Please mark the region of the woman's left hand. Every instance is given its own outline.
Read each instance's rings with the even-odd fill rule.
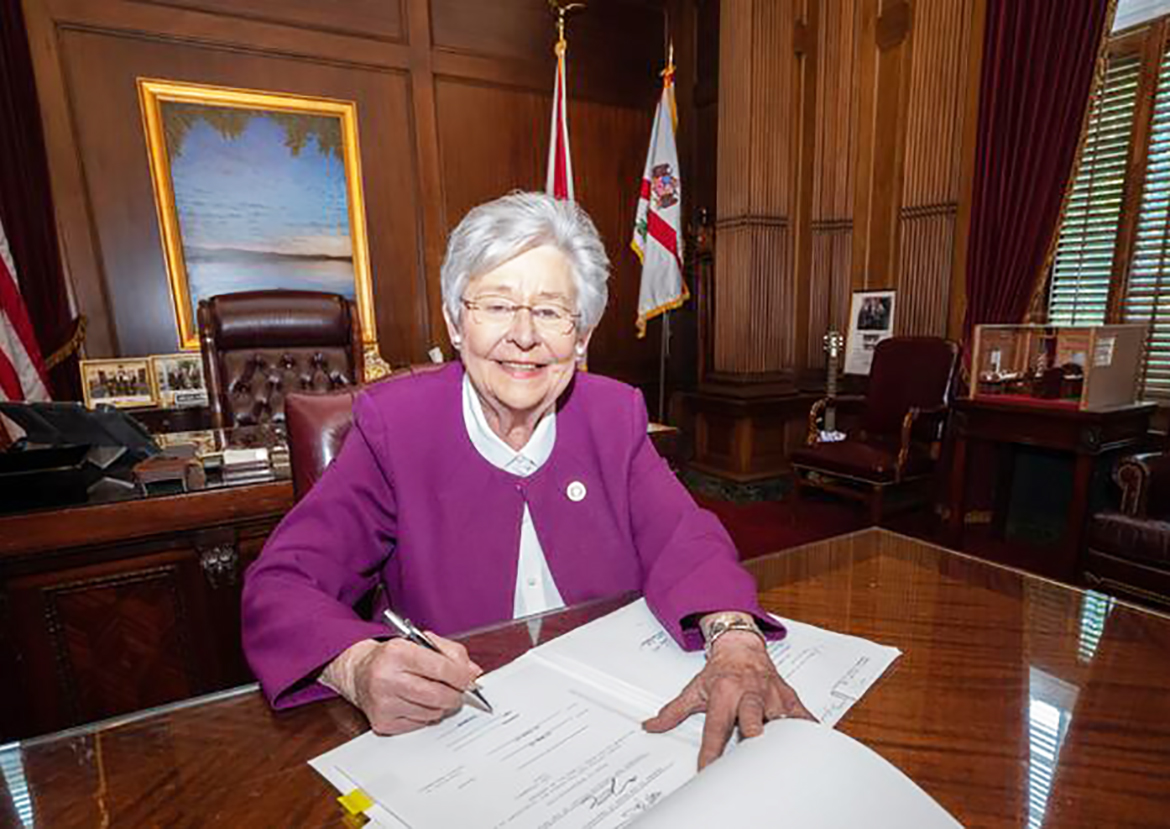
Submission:
[[[760,638],[752,632],[730,631],[718,639],[704,669],[694,677],[676,698],[664,706],[656,716],[644,722],[643,727],[651,733],[662,733],[671,730],[693,714],[705,712],[706,716],[698,762],[700,770],[721,755],[737,723],[742,738],[751,738],[763,733],[764,722],[787,717],[796,717],[814,720],[791,687],[779,676]]]

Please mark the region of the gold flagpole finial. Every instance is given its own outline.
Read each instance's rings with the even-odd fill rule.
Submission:
[[[673,41],[671,40],[668,45],[666,66],[660,74],[664,79],[671,80],[676,69],[673,58],[674,54]]]
[[[567,46],[567,42],[565,38],[565,19],[567,14],[573,11],[580,10],[585,8],[585,2],[570,2],[570,0],[548,0],[549,7],[557,16],[557,22],[558,40],[556,46],[557,55],[562,55]]]

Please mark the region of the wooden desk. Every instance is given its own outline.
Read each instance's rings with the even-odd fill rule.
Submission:
[[[1165,825],[1165,785],[1170,774],[1170,618],[880,530],[871,529],[749,562],[767,608],[804,621],[900,647],[904,654],[838,726],[893,761],[967,826],[1024,826],[1032,819],[1048,828]],[[275,714],[252,685],[224,695],[0,748],[0,824],[22,818],[34,826],[233,825],[341,826],[343,822],[331,788],[306,765],[308,759],[362,732],[363,720],[348,704],[334,700]],[[463,637],[474,659],[490,670],[532,646],[527,625],[511,623]],[[616,608],[632,597],[620,597],[548,615],[540,631],[541,642]]]
[[[39,734],[232,686],[251,680],[240,646],[240,593],[243,569],[257,556],[266,537],[293,502],[290,481],[229,487],[164,497],[142,497],[0,516],[0,723],[0,740]]]
[[[1000,454],[993,523],[998,535],[1003,535],[1010,500],[1015,445],[1028,445],[1070,454],[1074,457],[1072,496],[1067,513],[1066,526],[1058,554],[1043,566],[1041,574],[1073,583],[1080,581],[1079,556],[1089,502],[1090,488],[1094,466],[1102,456],[1140,447],[1146,439],[1151,417],[1156,409],[1156,403],[1137,403],[1101,411],[1082,411],[1066,408],[989,401],[981,399],[962,399],[954,402],[951,424],[954,446],[949,486],[949,514],[947,518],[946,543],[954,549],[962,549],[967,493],[967,460],[970,453],[980,449],[995,448]]]

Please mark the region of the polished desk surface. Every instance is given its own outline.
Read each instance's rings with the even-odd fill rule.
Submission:
[[[875,528],[751,561],[767,609],[807,622],[897,646],[904,654],[838,726],[896,764],[967,826],[1170,826],[1170,618]],[[344,823],[332,790],[305,762],[363,731],[363,721],[347,704],[334,700],[280,713],[271,712],[253,686],[213,697],[0,748],[0,766],[7,791],[0,787],[0,824],[36,826],[334,826]],[[491,670],[532,646],[528,623],[510,623],[464,637],[475,660]],[[543,642],[630,601],[629,595],[544,616],[538,638]]]

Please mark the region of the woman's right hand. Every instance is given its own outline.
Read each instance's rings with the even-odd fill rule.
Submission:
[[[394,639],[384,642],[369,640],[357,643],[338,656],[322,673],[321,680],[363,711],[375,733],[387,735],[409,732],[442,719],[462,707],[464,692],[483,671],[468,656],[466,649],[460,644],[428,632],[427,636],[443,653],[439,654],[402,639]]]

